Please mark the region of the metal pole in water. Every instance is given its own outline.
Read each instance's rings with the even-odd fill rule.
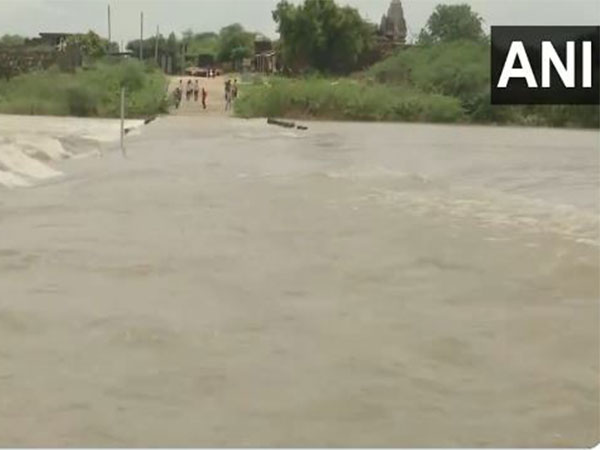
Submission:
[[[120,114],[121,118],[120,139],[120,145],[123,157],[126,157],[126,152],[124,144],[125,130],[124,122],[125,118],[125,87],[121,87],[121,103]]]

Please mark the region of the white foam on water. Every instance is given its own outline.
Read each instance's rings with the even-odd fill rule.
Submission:
[[[366,167],[356,166],[352,166],[341,170],[337,170],[327,171],[325,174],[326,177],[334,179],[347,179],[352,180],[388,178],[398,182],[420,186],[430,182],[429,178],[421,174],[404,172],[395,170],[392,170],[382,166],[370,166]]]
[[[29,156],[25,153],[23,147],[11,142],[0,144],[0,164],[5,170],[22,176],[40,180],[54,178],[60,176],[61,172],[53,169],[40,161]]]
[[[450,190],[434,189],[419,190],[415,189],[402,190],[381,188],[373,190],[368,200],[402,208],[415,214],[424,215],[441,215],[464,219],[475,220],[483,226],[506,228],[517,228],[531,232],[546,233],[555,233],[583,244],[600,247],[600,237],[598,233],[600,222],[595,214],[571,205],[558,205],[537,199],[532,199],[484,189],[455,188]]]
[[[31,186],[37,181],[52,179],[64,175],[59,171],[49,165],[65,159],[87,157],[98,152],[89,150],[91,142],[93,150],[98,145],[115,142],[120,138],[120,121],[112,119],[90,119],[66,117],[52,117],[0,115],[0,185],[10,188]],[[130,134],[139,134],[144,122],[139,120],[129,120],[125,122],[125,127],[130,130]],[[76,143],[68,147],[73,151],[67,150],[62,142]],[[79,152],[80,141],[82,148]]]
[[[42,135],[34,135],[17,135],[13,142],[29,156],[39,159],[46,159],[53,161],[58,161],[72,157],[72,154],[64,149],[62,145],[58,139]]]
[[[2,170],[0,170],[0,186],[4,186],[8,188],[25,187],[31,186],[31,184],[27,181],[21,177],[13,173]]]

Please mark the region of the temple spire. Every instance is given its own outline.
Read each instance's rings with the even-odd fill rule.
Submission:
[[[399,44],[403,44],[406,42],[407,30],[403,9],[401,2],[401,0],[391,0],[391,2],[387,14],[382,17],[380,29],[380,33],[387,38]]]

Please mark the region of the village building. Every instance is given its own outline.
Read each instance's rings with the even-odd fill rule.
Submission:
[[[68,33],[47,32],[39,33],[39,37],[34,38],[26,40],[26,45],[33,46],[44,46],[51,47],[59,51],[64,51],[66,48],[67,40],[73,36],[77,36],[76,34]]]
[[[0,46],[0,77],[6,79],[35,70],[44,70],[55,64],[59,66],[61,70],[72,71],[81,66],[82,62],[82,57],[81,52],[77,49],[68,49],[67,44],[68,38],[75,35],[70,33],[47,33],[43,32],[37,37],[25,40],[24,45],[14,46]]]
[[[255,48],[255,52],[253,64],[253,67],[256,72],[264,73],[268,74],[276,72],[278,68],[278,56],[277,52],[274,48],[273,43],[267,36],[258,35],[255,40],[254,46]]]

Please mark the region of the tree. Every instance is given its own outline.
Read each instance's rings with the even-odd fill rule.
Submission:
[[[75,47],[79,49],[84,57],[95,58],[99,58],[106,55],[109,45],[108,41],[102,38],[93,31],[89,31],[88,33],[84,34],[70,36],[66,42],[67,47]]]
[[[189,43],[192,39],[194,35],[194,33],[192,29],[186,29],[182,34],[182,39],[185,44]]]
[[[332,0],[307,0],[301,5],[296,6],[286,0],[281,0],[273,13],[273,17],[278,26],[282,56],[285,65],[293,71],[301,71],[311,68],[324,72],[347,73],[357,68],[363,56],[373,47],[374,26],[363,20],[356,9],[349,7],[340,7]]]
[[[241,59],[252,56],[254,49],[254,33],[247,32],[241,24],[233,24],[221,29],[219,34],[218,53],[218,60],[225,62],[239,62]]]
[[[166,55],[170,57],[172,62],[172,69],[177,72],[183,69],[183,61],[181,57],[180,44],[177,39],[175,33],[171,32],[165,44],[165,48],[164,48]]]
[[[219,50],[219,35],[213,32],[204,32],[202,33],[194,34],[189,41],[187,53],[194,55],[211,55],[215,60]]]
[[[193,39],[196,40],[212,39],[216,39],[218,38],[218,34],[214,32],[201,32],[203,33],[198,33],[194,35]]]
[[[458,5],[438,5],[429,19],[425,27],[420,33],[418,41],[419,44],[429,44],[443,42],[447,42],[464,39],[464,40],[481,41],[485,40],[485,34],[482,27],[483,19],[466,4]]]
[[[144,59],[154,59],[156,42],[156,37],[154,36],[143,40],[142,45]],[[140,43],[140,39],[128,42],[126,48],[136,56],[139,55]],[[167,41],[161,36],[159,36],[159,56],[166,53]]]
[[[0,45],[13,46],[20,46],[24,44],[25,42],[25,38],[21,36],[17,35],[14,35],[6,34],[1,37],[0,38]]]

